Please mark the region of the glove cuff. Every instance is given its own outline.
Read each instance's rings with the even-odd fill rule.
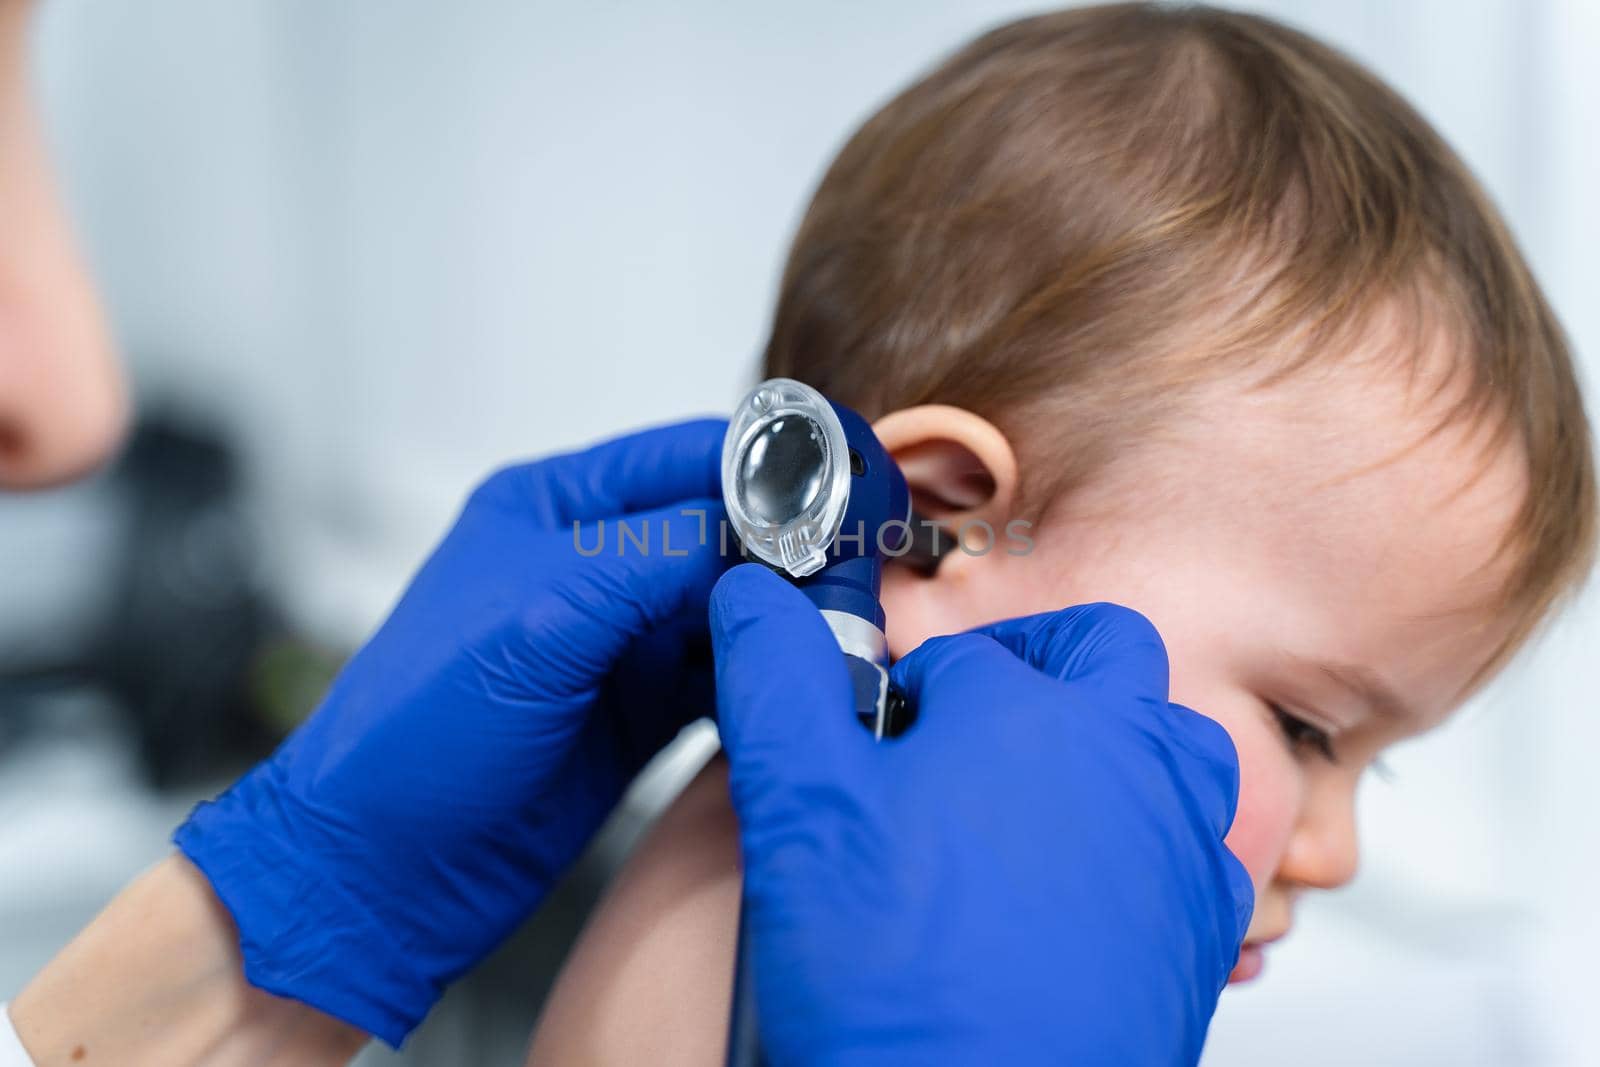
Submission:
[[[203,873],[237,927],[245,977],[253,985],[275,995],[295,999],[364,1030],[396,1049],[421,1021],[444,990],[418,973],[376,918],[334,879],[314,868],[298,850],[274,833],[266,816],[276,801],[256,795],[252,774],[214,801],[200,803],[173,835],[173,843]]]

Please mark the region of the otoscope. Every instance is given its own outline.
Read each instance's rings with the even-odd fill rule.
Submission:
[[[937,525],[916,518],[903,474],[863,417],[798,381],[774,377],[755,386],[736,408],[725,438],[721,465],[723,496],[728,518],[746,553],[793,581],[818,608],[840,646],[854,689],[856,715],[878,740],[899,735],[915,712],[889,683],[885,616],[879,600],[884,558],[896,558],[925,571],[935,569],[946,542]],[[727,1057],[728,1067],[756,1067],[764,1063],[757,1025],[750,943],[742,909]]]

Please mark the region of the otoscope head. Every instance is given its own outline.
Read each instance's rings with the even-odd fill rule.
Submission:
[[[724,444],[722,464],[724,499],[732,526],[749,553],[800,582],[805,589],[829,590],[819,607],[848,611],[882,625],[882,612],[877,606],[883,556],[903,553],[911,534],[910,498],[904,476],[862,417],[797,380],[774,378],[761,383],[749,392],[734,413]]]

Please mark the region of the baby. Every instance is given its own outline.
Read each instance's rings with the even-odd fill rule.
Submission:
[[[1085,601],[1114,600],[1148,615],[1169,646],[1172,699],[1214,717],[1235,740],[1242,791],[1229,845],[1253,876],[1257,906],[1234,980],[1255,976],[1266,945],[1286,934],[1301,895],[1349,882],[1358,864],[1352,800],[1363,772],[1387,746],[1435,727],[1504,663],[1585,573],[1594,551],[1596,498],[1589,430],[1561,332],[1505,227],[1462,163],[1407,103],[1346,57],[1274,22],[1233,12],[1134,5],[1074,10],[1016,22],[980,37],[887,105],[857,132],[828,171],[796,236],[781,290],[763,372],[801,379],[868,416],[910,481],[920,513],[948,525],[1031,521],[1032,552],[953,552],[931,577],[891,566],[882,596],[895,656],[933,635]],[[714,760],[666,814],[626,868],[573,954],[536,1034],[532,1059],[548,1064],[721,1064],[741,880],[724,768]]]

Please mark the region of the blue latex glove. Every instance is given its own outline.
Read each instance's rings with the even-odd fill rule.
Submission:
[[[396,1045],[421,1020],[447,983],[486,955],[525,919],[594,833],[636,771],[685,724],[713,706],[705,602],[723,566],[718,539],[722,421],[701,421],[659,429],[493,475],[473,494],[449,535],[422,568],[387,622],[345,668],[316,712],[276,752],[215,801],[200,805],[175,835],[176,844],[203,871],[239,927],[246,977],[258,987],[304,1001]],[[633,531],[620,554],[618,517]]]
[[[919,711],[915,725],[900,739],[876,744],[854,717],[850,687],[837,645],[813,606],[792,586],[756,566],[727,572],[711,597],[719,718],[740,828],[747,916],[764,1053],[772,1065],[1193,1064],[1239,949],[1254,901],[1248,875],[1222,842],[1235,811],[1238,771],[1232,741],[1214,721],[1168,702],[1168,666],[1161,638],[1141,615],[1109,604],[1078,607],[929,641],[894,666],[891,674]]]

